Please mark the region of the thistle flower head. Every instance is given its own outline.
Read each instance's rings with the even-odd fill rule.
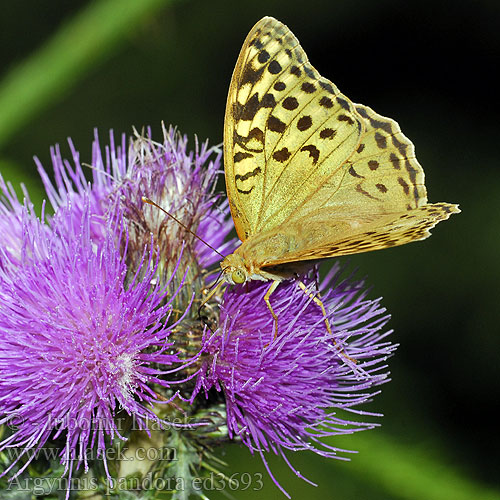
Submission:
[[[92,147],[92,183],[87,182],[80,158],[80,154],[69,140],[72,157],[72,162],[63,159],[59,147],[52,148],[51,152],[54,174],[53,183],[40,162],[36,161],[50,201],[55,211],[70,200],[74,217],[79,218],[83,207],[83,199],[89,199],[91,216],[91,235],[93,240],[101,240],[105,237],[106,223],[115,208],[120,207],[127,225],[128,248],[126,261],[129,271],[135,272],[141,263],[143,247],[151,243],[153,237],[159,262],[157,277],[161,283],[170,283],[172,292],[180,286],[177,277],[188,271],[187,282],[205,285],[205,279],[198,280],[205,265],[211,265],[217,256],[209,247],[227,246],[224,241],[231,229],[227,207],[221,208],[216,205],[217,196],[213,194],[217,174],[220,169],[221,151],[216,148],[210,148],[206,142],[200,145],[197,141],[193,151],[189,151],[187,138],[172,128],[163,128],[163,142],[154,141],[149,130],[144,136],[137,133],[128,142],[124,134],[119,144],[115,144],[114,135],[110,133],[109,145],[101,148],[97,132]],[[176,305],[188,303],[192,294],[182,289]],[[170,215],[143,202],[144,196],[154,201]],[[193,233],[206,241],[209,246],[202,244]],[[180,271],[174,277],[174,269]],[[194,291],[200,293],[199,287]]]
[[[105,455],[107,434],[111,439],[120,433],[113,419],[117,411],[122,410],[133,416],[143,429],[148,418],[159,420],[149,406],[158,400],[152,384],[169,385],[157,376],[161,371],[151,368],[156,364],[168,366],[179,361],[177,355],[170,352],[169,329],[162,321],[171,309],[171,300],[158,285],[151,286],[155,266],[150,253],[143,254],[145,271],[143,280],[132,279],[125,288],[126,265],[117,245],[116,228],[108,228],[109,237],[98,246],[92,240],[88,204],[78,225],[71,207],[60,208],[53,220],[50,231],[39,219],[31,219],[23,225],[22,252],[17,268],[0,266],[0,343],[0,396],[2,421],[18,427],[1,446],[23,446],[25,450],[37,450],[51,438],[64,434],[66,444],[60,460],[69,468],[70,461],[86,462],[86,451],[93,442],[97,442],[97,455]]]
[[[117,145],[111,133],[108,146],[101,147],[97,134],[93,143],[89,182],[79,153],[70,142],[71,160],[64,160],[59,147],[52,150],[54,181],[37,161],[54,215],[37,218],[28,198],[20,204],[11,187],[0,179],[3,200],[0,204],[0,282],[0,424],[8,422],[14,428],[2,438],[0,450],[15,446],[25,455],[50,443],[58,448],[60,460],[70,475],[92,467],[91,473],[103,480],[99,467],[85,458],[89,449],[104,457],[109,447],[125,446],[130,454],[138,442],[157,448],[177,448],[180,454],[175,461],[153,461],[145,468],[141,463],[115,464],[105,474],[106,478],[135,476],[147,469],[157,477],[174,477],[214,470],[213,446],[236,438],[262,457],[267,468],[266,453],[278,454],[293,468],[285,453],[309,450],[326,457],[339,457],[339,450],[324,442],[324,438],[374,427],[345,414],[359,415],[359,406],[369,400],[387,378],[385,361],[394,349],[383,330],[388,317],[378,301],[367,300],[364,283],[341,279],[338,267],[321,283],[319,291],[334,335],[328,333],[311,278],[304,278],[310,292],[301,290],[296,279],[282,282],[270,298],[280,329],[275,336],[273,318],[263,298],[271,283],[254,282],[215,294],[203,307],[204,321],[199,313],[222,256],[234,252],[236,240],[227,238],[233,227],[227,202],[220,202],[214,191],[220,166],[220,150],[203,144],[189,152],[186,139],[173,129],[163,130],[163,141],[155,143],[149,131],[128,141],[124,135]],[[189,418],[189,425],[152,432],[147,421],[166,423],[170,414]],[[3,473],[27,474],[30,460],[13,461]],[[134,430],[121,428],[116,415],[128,414],[140,426]],[[153,200],[168,213],[143,203],[144,196]],[[203,493],[187,489],[184,495]]]
[[[376,424],[347,420],[336,415],[335,410],[354,411],[373,396],[375,387],[386,381],[385,360],[395,347],[383,340],[387,334],[381,331],[389,318],[377,301],[367,300],[363,282],[341,281],[338,265],[322,283],[323,300],[334,336],[327,334],[321,308],[292,281],[283,282],[271,296],[272,307],[278,318],[279,334],[273,339],[274,322],[264,299],[269,284],[253,283],[246,289],[241,287],[226,291],[221,307],[220,328],[211,338],[207,348],[208,355],[198,381],[198,389],[203,388],[207,397],[211,388],[224,392],[226,399],[229,437],[238,437],[252,452],[259,452],[267,466],[264,452],[272,452],[285,458],[284,451],[310,450],[326,457],[337,457],[338,450],[323,443],[321,438],[371,428]],[[348,359],[356,359],[356,370],[352,369]]]

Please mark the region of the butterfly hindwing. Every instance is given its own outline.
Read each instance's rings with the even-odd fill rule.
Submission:
[[[293,242],[291,246],[283,245],[276,245],[271,234],[263,233],[259,243],[257,239],[254,246],[250,243],[245,253],[250,257],[262,255],[266,242],[272,242],[266,251],[267,257],[262,260],[260,264],[262,269],[287,263],[335,257],[388,248],[424,239],[430,236],[430,230],[439,222],[449,218],[451,214],[460,212],[457,205],[446,203],[435,203],[422,206],[411,211],[398,214],[393,214],[366,220],[360,225],[359,218],[345,218],[337,224],[338,230],[334,238],[329,238],[333,233],[328,228],[332,218],[326,217],[323,221],[319,216],[312,221],[305,224],[294,224],[287,226],[286,235],[286,242]],[[279,229],[274,234],[281,235]],[[275,251],[280,248],[284,251]]]

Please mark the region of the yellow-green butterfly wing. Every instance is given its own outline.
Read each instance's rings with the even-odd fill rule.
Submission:
[[[289,262],[330,257],[395,246],[430,236],[429,229],[459,210],[456,205],[446,203],[428,204],[423,169],[416,160],[413,145],[402,133],[397,123],[376,113],[368,107],[353,103],[312,67],[298,41],[288,28],[277,20],[267,17],[257,23],[246,38],[234,71],[227,100],[224,137],[224,151],[226,184],[232,215],[242,246],[236,251],[257,270]]]

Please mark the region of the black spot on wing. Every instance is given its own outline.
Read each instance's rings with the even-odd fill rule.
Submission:
[[[270,54],[265,50],[261,50],[259,53],[257,58],[259,63],[263,64],[269,60],[270,56]]]
[[[413,191],[415,200],[419,200],[420,196],[416,182],[418,171],[415,167],[413,167],[408,159],[405,162],[405,166],[407,171],[408,171],[410,178],[411,181],[413,185]]]
[[[387,147],[387,141],[386,136],[385,136],[378,132],[376,132],[374,136],[377,146],[381,149],[386,149]]]
[[[282,70],[282,68],[278,61],[274,60],[270,62],[268,66],[268,70],[271,74],[275,75],[280,73]]]
[[[308,77],[312,79],[316,79],[316,75],[314,71],[311,67],[305,66],[303,67],[304,71]]]
[[[314,93],[316,90],[316,86],[313,84],[309,82],[304,82],[301,87],[302,91],[303,91],[309,94]]]
[[[392,142],[393,144],[401,155],[402,157],[406,157],[406,152],[408,145],[398,140],[399,139],[395,136],[392,136]]]
[[[319,102],[320,106],[327,108],[331,108],[333,107],[333,103],[331,99],[325,96],[323,96],[320,100]]]
[[[249,45],[253,45],[254,46],[259,50],[264,46],[262,42],[257,38],[256,38],[252,40]]]
[[[278,91],[282,91],[286,89],[286,84],[283,82],[278,82],[274,84],[274,89]]]
[[[234,106],[234,112],[236,121],[242,120],[245,121],[249,121],[253,120],[253,119],[260,108],[260,102],[259,98],[258,93],[254,93],[251,97],[246,103],[242,104],[236,102]]]
[[[332,85],[328,81],[324,80],[320,80],[319,83],[322,88],[328,92],[333,95],[335,95],[335,92]]]
[[[352,166],[351,166],[348,171],[349,174],[354,177],[359,178],[364,178],[364,176],[358,174]]]
[[[294,51],[295,53],[296,60],[300,63],[298,64],[302,64],[305,62],[302,51],[297,49]]]
[[[365,108],[361,107],[357,107],[356,110],[360,116],[361,116],[366,119],[368,119],[369,116]]]
[[[371,117],[369,117],[369,121],[372,127],[383,130],[385,132],[390,135],[393,133],[391,123],[386,121],[377,120]]]
[[[300,105],[295,97],[288,97],[284,99],[282,103],[283,108],[287,109],[288,110],[293,110],[295,109]]]
[[[348,101],[340,97],[337,97],[336,99],[337,101],[344,110],[348,110],[350,109],[350,105],[349,105]]]
[[[273,159],[281,163],[282,163],[286,161],[290,158],[291,154],[289,150],[285,147],[280,150],[274,152],[272,156],[273,156]]]
[[[316,146],[312,145],[306,145],[301,148],[301,151],[308,152],[309,152],[309,156],[313,159],[313,164],[316,164],[319,158],[320,152]]]
[[[286,130],[286,124],[284,123],[276,117],[271,115],[268,119],[267,122],[267,128],[271,131],[275,132],[282,133]]]
[[[312,124],[312,117],[307,115],[302,117],[298,120],[297,125],[298,130],[303,131],[304,131],[310,128]]]
[[[399,177],[398,180],[398,182],[402,187],[406,195],[410,194],[409,193],[409,186],[403,178]]]
[[[255,70],[250,63],[245,68],[241,76],[240,87],[248,83],[255,84],[261,79],[265,66]]]
[[[297,77],[300,77],[301,75],[301,71],[297,66],[293,65],[290,70],[291,74],[292,74]]]
[[[256,186],[252,186],[251,188],[247,190],[243,190],[237,187],[238,188],[236,188],[239,193],[244,194],[250,194],[254,188]]]
[[[237,152],[236,154],[235,152],[233,159],[234,163],[236,163],[248,158],[250,158],[254,156],[253,154],[245,152]]]
[[[262,130],[257,127],[254,127],[249,133],[247,137],[248,140],[256,140],[262,143],[263,145],[264,141],[264,135],[262,131]]]
[[[321,129],[320,136],[321,139],[332,138],[336,135],[336,131],[334,129],[328,128],[326,128],[322,130]]]
[[[340,121],[344,121],[352,125],[354,124],[354,120],[348,116],[343,114],[341,114],[337,116],[337,120]]]
[[[235,131],[233,131],[233,140],[235,144],[237,144],[247,151],[256,152],[262,152],[262,148],[257,149],[255,148],[251,148],[247,145],[251,141],[259,141],[263,146],[264,142],[264,135],[262,131],[257,127],[255,127],[249,132],[248,136],[244,136],[240,135]]]
[[[371,195],[361,187],[361,184],[358,184],[355,189],[355,190],[361,194],[370,198],[371,199],[378,200],[377,198]]]
[[[252,121],[255,117],[260,108],[272,108],[276,106],[276,101],[274,95],[270,93],[265,94],[260,101],[259,98],[258,93],[254,93],[251,97],[246,103],[242,104],[238,102],[234,103],[233,107],[234,111],[235,118],[238,122],[239,120],[248,121]]]
[[[261,103],[261,106],[265,108],[274,108],[276,105],[276,101],[274,95],[270,93],[268,93],[263,96]]]
[[[261,171],[260,167],[256,167],[253,171],[248,172],[243,175],[241,175],[237,174],[235,177],[236,180],[246,181],[246,180],[259,174]]]
[[[400,164],[400,160],[395,153],[391,153],[389,157],[389,159],[395,169],[400,170],[401,166]]]

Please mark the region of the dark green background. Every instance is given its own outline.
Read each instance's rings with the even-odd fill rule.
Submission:
[[[264,15],[272,15],[288,25],[297,36],[314,66],[351,98],[397,120],[405,134],[415,143],[418,159],[424,167],[430,201],[458,202],[463,212],[435,228],[433,238],[412,245],[356,256],[348,259],[373,285],[372,297],[384,296],[383,303],[392,314],[393,341],[401,344],[396,355],[390,362],[393,380],[369,409],[384,412],[383,433],[403,446],[410,461],[414,450],[423,450],[440,462],[455,468],[458,474],[485,485],[498,486],[500,465],[498,448],[499,328],[500,171],[499,166],[498,81],[494,80],[500,57],[500,4],[495,1],[408,1],[395,0],[363,1],[255,1],[237,2],[197,0],[168,4],[132,27],[118,45],[20,129],[16,131],[0,152],[3,175],[15,183],[36,179],[33,154],[49,166],[49,146],[57,142],[65,146],[66,137],[72,137],[84,161],[89,162],[93,128],[98,126],[104,143],[108,129],[130,133],[132,126],[152,125],[156,139],[160,138],[160,120],[177,125],[182,132],[221,142],[226,94],[235,61],[248,30]],[[0,39],[0,78],[44,44],[60,27],[93,2],[56,0],[45,2],[33,1],[1,2]],[[273,460],[273,469],[296,498],[412,498],[403,490],[389,494],[375,481],[368,480],[356,466],[305,455],[292,458],[302,472],[322,485],[317,490],[304,484]],[[240,471],[263,470],[268,498],[282,497],[271,485],[257,457],[249,461],[247,451],[229,447],[227,459]],[[249,492],[235,494],[239,498],[249,498]],[[344,438],[340,445],[349,448],[349,440]]]

